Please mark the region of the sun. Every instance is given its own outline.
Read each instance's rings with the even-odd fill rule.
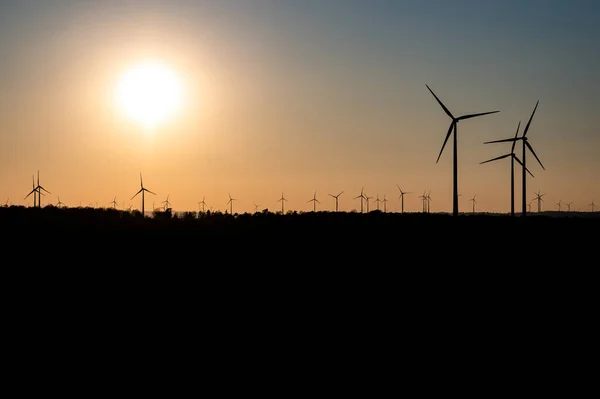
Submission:
[[[121,76],[115,91],[116,100],[120,108],[130,117],[148,127],[152,127],[172,116],[180,105],[182,92],[180,80],[176,73],[163,64],[152,62],[145,62],[132,67]]]

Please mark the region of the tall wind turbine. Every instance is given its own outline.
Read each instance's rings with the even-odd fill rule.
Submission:
[[[32,191],[24,198],[26,199],[30,194],[34,193],[34,208],[35,206],[35,195],[37,192],[37,201],[38,205],[41,209],[41,196],[43,195],[42,190],[49,194],[51,193],[39,184],[39,171],[38,169],[37,176],[37,186],[34,186]]]
[[[418,197],[422,199],[422,212],[425,213],[426,213],[427,206],[426,205],[427,198],[428,198],[425,191],[424,191],[423,195],[422,195]]]
[[[282,191],[282,195],[281,198],[277,201],[280,202],[281,202],[281,213],[283,216],[284,212],[284,202],[289,200],[287,200],[284,196]]]
[[[35,177],[36,176],[32,175],[32,191],[30,191],[24,199],[26,199],[30,196],[29,195],[33,194],[33,207],[36,207],[37,203],[36,202],[36,198],[37,190],[35,186]]]
[[[596,206],[594,202],[594,198],[591,203],[591,204],[588,205],[591,207],[591,212],[594,212],[594,210]]]
[[[236,199],[231,197],[230,193],[228,193],[229,197],[229,202],[228,200],[227,204],[230,205],[230,214],[233,215],[233,211],[232,210],[233,202],[238,199]]]
[[[458,166],[457,143],[457,125],[459,121],[476,117],[500,112],[498,110],[483,113],[471,114],[455,117],[452,114],[448,109],[435,94],[427,84],[426,86],[446,113],[452,120],[440,152],[436,161],[436,163],[438,162],[446,144],[451,134],[454,133],[453,136],[453,215],[457,217],[459,212],[458,205]]]
[[[368,214],[369,212],[369,200],[373,198],[374,197],[370,197],[365,194],[366,208]]]
[[[163,204],[165,204],[163,208],[166,212],[170,207],[171,203],[169,201],[169,194],[168,194],[165,201],[162,201]]]
[[[402,213],[404,213],[404,195],[412,193],[410,192],[403,192],[399,186],[397,184],[397,188],[398,188],[400,192],[400,196],[399,199],[401,199],[401,205]]]
[[[151,194],[156,195],[155,193],[145,188],[144,188],[143,184],[142,175],[140,171],[140,183],[141,189],[129,200],[133,200],[137,195],[141,193],[142,195],[142,208],[141,213],[143,218],[145,215],[144,210],[145,212],[145,192],[149,192]]]
[[[257,208],[258,210],[259,205],[254,202],[253,203],[255,207],[254,209],[254,213],[257,213]]]
[[[58,197],[57,207],[60,207],[65,205],[64,203],[60,201],[60,197]]]
[[[336,195],[331,194],[327,194],[330,196],[334,198],[335,200],[335,205],[336,203],[335,209],[337,213],[338,211],[338,197],[342,195],[343,191],[340,192],[340,193]]]
[[[426,196],[427,209],[427,213],[430,213],[430,204],[432,200],[430,196],[431,190]]]
[[[530,125],[539,103],[539,100],[538,100],[531,115],[525,128],[522,136],[508,139],[485,142],[484,144],[490,143],[509,142],[515,142],[521,139],[522,143],[522,162],[520,162],[522,166],[522,210],[523,216],[526,216],[526,174],[527,170],[526,163],[526,151],[528,148],[545,171],[545,168],[539,159],[532,147],[529,143],[526,135],[529,129]]]
[[[375,199],[376,205],[376,209],[379,210],[379,204],[381,201],[379,198],[378,193],[376,196],[376,201]]]
[[[560,212],[562,209],[561,210],[562,206],[561,208],[562,204],[562,200],[559,200],[556,205],[558,206],[558,211]]]
[[[523,165],[514,152],[516,144],[516,140],[518,135],[521,121],[519,121],[517,129],[511,149],[510,153],[485,161],[479,163],[484,164],[490,162],[509,157],[511,157],[511,167],[510,171],[511,175],[511,216],[514,216],[515,212],[514,193],[514,165],[515,159],[522,167]],[[525,168],[528,173],[533,177],[534,177],[532,173],[526,168]]]
[[[200,204],[198,205],[202,205],[202,211],[204,214],[205,209],[205,205],[207,205],[205,201],[205,196],[204,196],[202,201],[198,203]]]
[[[316,199],[316,191],[315,191],[312,199],[311,199],[306,202],[313,202],[313,212],[316,212],[316,203],[320,203],[321,202]]]
[[[546,194],[540,194],[540,193],[539,189],[537,195],[536,193],[536,198],[533,199],[536,200],[537,200],[538,206],[538,213],[542,212],[541,211],[541,202],[546,202],[541,198]]]
[[[528,212],[531,212],[531,208],[533,200],[529,202],[528,205]]]
[[[363,200],[365,199],[364,190],[363,192],[363,187],[361,187],[361,191],[360,195],[359,195],[353,198],[356,199],[360,198],[361,202],[361,213],[363,213]]]
[[[476,193],[473,198],[472,198],[468,200],[472,202],[472,213],[476,213],[475,212],[476,199],[475,201]]]
[[[116,196],[115,196],[112,202],[108,203],[111,204],[112,204],[114,209],[116,209],[117,204],[116,200]]]
[[[386,203],[389,201],[386,199],[386,195],[384,193],[384,197],[382,201],[383,203],[384,209],[384,213],[387,213],[386,207]]]
[[[570,202],[569,202],[565,204],[567,206],[569,213],[571,210],[571,204],[574,202],[572,201]]]

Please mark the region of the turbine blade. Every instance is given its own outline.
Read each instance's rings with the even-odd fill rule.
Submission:
[[[515,136],[515,140],[517,138],[519,131],[521,121],[519,121]],[[511,153],[514,153],[515,146],[516,144],[516,140],[514,141],[513,142],[511,150]]]
[[[499,110],[495,110],[497,111],[492,111],[488,112],[480,113],[465,115],[458,118],[457,120],[463,120],[472,118],[485,115],[491,114],[499,112]]]
[[[525,141],[526,146],[527,146],[544,170],[545,170],[545,168],[539,159],[537,155],[533,149],[533,148],[529,143],[528,141]]]
[[[492,159],[490,159],[479,163],[482,164],[490,162],[501,159],[511,156],[511,154],[506,154]]]
[[[137,195],[143,191],[143,189],[140,189],[131,199],[131,200],[137,196]]]
[[[455,119],[454,117],[448,109],[435,94],[428,85],[426,85],[429,90],[446,113],[448,116],[454,120]]]
[[[484,144],[495,143],[507,142],[511,142],[519,140],[521,140],[521,138],[510,138],[508,139],[496,140],[492,141],[484,142]]]
[[[523,165],[519,158],[517,156],[513,154],[513,158],[523,167]],[[535,176],[532,174],[528,168],[526,168],[526,171],[533,177]]]
[[[436,162],[437,163],[438,163],[444,148],[452,132],[453,127],[455,126],[455,122],[453,121],[451,124],[446,136],[444,142],[437,159]]]
[[[154,195],[155,195],[157,194],[149,190],[144,188],[143,190],[150,193]]]
[[[536,103],[536,104],[528,122],[524,130],[522,138],[523,137],[525,137],[527,133],[532,120],[538,106],[539,102],[539,99]]]

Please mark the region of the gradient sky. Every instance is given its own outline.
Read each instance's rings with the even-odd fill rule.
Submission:
[[[538,190],[546,194],[543,209],[556,209],[555,203],[573,201],[572,210],[588,210],[593,197],[600,205],[600,74],[599,1],[509,0],[476,0],[352,1],[348,0],[92,1],[0,1],[0,201],[31,206],[31,176],[40,171],[40,183],[51,192],[41,203],[61,201],[70,206],[91,205],[108,206],[115,195],[119,204],[141,209],[141,198],[130,199],[139,189],[139,172],[143,173],[145,186],[158,194],[146,196],[146,210],[160,205],[167,195],[176,211],[196,210],[203,197],[213,210],[225,210],[229,192],[236,200],[233,212],[254,211],[254,202],[273,211],[280,209],[279,197],[285,193],[286,209],[311,210],[313,190],[321,202],[317,209],[334,209],[335,201],[326,194],[344,192],[339,201],[340,210],[360,209],[360,187],[371,197],[388,198],[388,211],[400,211],[397,185],[414,194],[405,197],[405,210],[420,211],[418,195],[431,190],[431,212],[452,212],[452,141],[435,164],[450,121],[424,85],[428,84],[455,115],[496,110],[500,113],[460,122],[458,142],[460,211],[471,211],[470,196],[477,195],[477,211],[510,211],[510,164],[507,159],[483,165],[479,162],[510,152],[510,143],[483,145],[484,141],[513,137],[519,120],[524,126],[538,100],[539,106],[527,136],[546,168],[545,172],[530,155],[527,163],[536,178],[528,178],[528,202]],[[125,116],[112,97],[117,79],[130,67],[146,59],[158,60],[176,71],[184,83],[182,106],[172,118],[150,130]],[[521,209],[521,179],[519,170],[515,181],[516,211]]]

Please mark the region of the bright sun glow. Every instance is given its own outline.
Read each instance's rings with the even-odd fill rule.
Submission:
[[[164,66],[156,63],[145,63],[134,67],[128,71],[121,77],[116,90],[116,99],[119,105],[127,115],[140,122],[147,127],[151,127],[163,121],[172,115],[179,106],[181,98],[181,86],[178,78],[174,71],[170,70]]]

